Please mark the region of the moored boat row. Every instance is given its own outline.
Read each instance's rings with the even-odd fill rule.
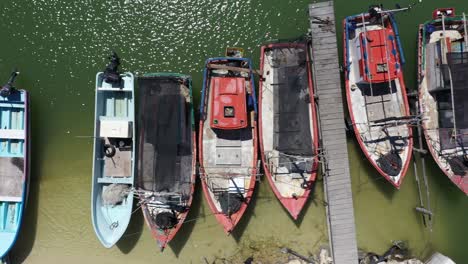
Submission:
[[[318,131],[307,42],[268,45],[262,48],[262,68],[265,72],[261,84],[262,103],[260,113],[270,117],[262,119],[262,137],[258,133],[256,91],[251,61],[240,56],[243,52],[232,48],[227,51],[233,55],[206,60],[200,110],[199,137],[195,136],[191,76],[168,73],[146,74],[137,79],[140,89],[138,128],[138,137],[135,131],[134,87],[134,77],[129,73],[119,73],[118,68],[120,61],[116,55],[111,56],[111,62],[104,72],[98,74],[96,92],[96,125],[92,207],[94,228],[99,239],[105,247],[111,247],[122,237],[131,216],[133,194],[138,197],[146,222],[161,249],[165,248],[180,228],[187,216],[194,192],[197,155],[200,166],[199,173],[203,191],[212,212],[228,235],[239,222],[252,198],[258,175],[258,141],[263,138],[260,156],[270,164],[264,167],[274,192],[293,217],[297,218],[309,195],[316,176],[318,157]],[[136,156],[134,142],[139,142]],[[287,80],[278,86],[279,78]]]
[[[203,193],[214,216],[227,234],[232,232],[241,219],[252,200],[261,167],[275,195],[293,219],[297,219],[313,190],[317,177],[320,149],[319,127],[309,45],[307,41],[270,43],[261,47],[260,70],[256,72],[250,59],[243,58],[244,52],[241,48],[228,48],[226,56],[207,59],[204,68],[199,123],[195,118],[191,76],[182,74],[160,73],[145,74],[136,79],[132,73],[119,71],[120,59],[113,53],[109,67],[96,75],[91,215],[95,232],[100,242],[108,248],[116,244],[127,229],[137,200],[149,229],[161,249],[165,248],[186,221],[193,198],[197,174],[201,182]],[[453,8],[438,9],[433,14],[433,19],[420,26],[418,42],[418,112],[412,116],[403,74],[405,59],[393,10],[385,10],[381,7],[372,7],[368,12],[348,17],[343,22],[345,89],[352,128],[362,151],[378,173],[396,188],[400,188],[407,172],[413,151],[413,127],[422,125],[429,151],[440,168],[459,189],[468,195],[468,123],[467,118],[468,84],[468,36],[466,16],[457,16]],[[27,201],[30,172],[30,100],[28,91],[14,88],[13,83],[18,73],[14,71],[0,94],[0,258],[4,257],[12,247],[18,236]],[[136,109],[135,80],[139,87],[139,105]],[[257,104],[255,74],[259,75]]]
[[[170,73],[146,74],[139,78],[140,100],[137,138],[134,129],[133,74],[117,72],[118,60],[114,57],[106,72],[98,74],[96,94],[95,173],[93,196],[93,220],[96,232],[105,246],[113,246],[122,235],[132,211],[132,196],[137,194],[146,222],[162,250],[180,229],[187,216],[194,192],[196,173],[200,178],[204,195],[213,214],[227,234],[231,233],[242,217],[251,201],[259,173],[259,158],[262,162],[264,173],[274,193],[293,219],[297,219],[311,192],[317,176],[319,156],[319,131],[310,56],[310,44],[306,41],[267,44],[261,47],[258,107],[252,61],[242,57],[244,51],[238,48],[228,48],[226,56],[209,59],[205,63],[197,139],[190,76]],[[343,21],[346,92],[348,106],[354,133],[363,152],[375,169],[396,188],[400,188],[407,171],[413,150],[412,128],[422,122],[429,148],[438,164],[455,184],[466,193],[467,150],[464,146],[464,79],[466,43],[466,18],[456,20],[452,9],[439,11],[433,21],[420,27],[420,61],[419,113],[412,116],[403,74],[404,56],[393,11],[387,11],[379,7],[372,7],[369,12],[348,17]],[[436,71],[441,77],[435,77],[428,71]],[[139,142],[136,156],[134,143]]]

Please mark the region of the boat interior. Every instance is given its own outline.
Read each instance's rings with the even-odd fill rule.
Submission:
[[[133,143],[134,133],[133,128],[134,124],[133,93],[133,80],[126,76],[122,80],[122,89],[99,78],[97,90],[96,114],[98,118],[97,135],[96,158],[97,172],[100,177],[96,180],[104,185],[114,183],[133,185]]]
[[[95,225],[97,225],[97,231],[102,233],[100,238],[104,239],[110,237],[118,239],[125,230],[130,218],[130,212],[133,204],[133,195],[131,191],[134,181],[134,121],[133,74],[122,74],[120,83],[109,83],[104,80],[103,74],[99,72],[97,76],[96,95],[96,118],[94,175],[95,209],[94,213]],[[117,241],[107,241],[109,247]]]
[[[366,23],[362,24],[362,18],[358,16],[347,21],[346,34],[348,38],[347,44],[348,78],[348,88],[350,92],[351,105],[355,125],[363,143],[371,159],[375,161],[379,168],[388,175],[393,182],[398,183],[400,179],[403,166],[409,155],[410,127],[408,126],[412,119],[408,116],[405,104],[406,100],[403,96],[403,83],[401,72],[401,54],[391,17],[384,14],[380,19],[370,19],[366,16]]]
[[[313,122],[309,86],[309,73],[306,44],[299,46],[295,45],[287,46],[273,46],[265,48],[263,57],[262,88],[261,108],[262,114],[262,133],[263,147],[266,163],[278,192],[284,197],[295,197],[303,195],[314,179],[310,178],[314,169],[314,163],[316,151],[313,136]]]
[[[206,81],[204,89],[204,102],[202,108],[202,117],[204,121],[203,129],[202,164],[201,176],[205,181],[210,192],[211,198],[218,211],[228,215],[235,214],[240,208],[240,204],[246,200],[246,196],[253,186],[252,177],[256,177],[255,173],[256,169],[255,104],[254,86],[250,66],[247,60],[226,59],[217,61],[213,60],[209,61],[207,65]]]
[[[426,43],[424,51],[425,53],[426,71],[422,85],[422,89],[428,93],[424,101],[427,116],[426,127],[434,149],[445,160],[446,166],[450,167],[455,174],[461,176],[468,174],[468,60],[468,43],[465,38],[465,31],[461,20],[447,20],[445,24],[440,23],[427,24],[424,31]]]
[[[25,93],[20,91],[15,90],[7,98],[0,97],[0,194],[0,241],[6,242],[2,245],[8,244],[8,241],[13,242],[20,224],[21,215],[23,208],[24,194],[26,181],[25,162],[25,140],[26,136],[25,131]],[[0,257],[3,253],[4,248],[0,248]]]
[[[140,176],[138,182],[138,187],[149,214],[159,227],[173,227],[163,223],[160,218],[164,215],[157,216],[163,212],[171,213],[174,218],[179,220],[179,214],[188,211],[187,204],[191,197],[191,191],[193,171],[193,140],[192,136],[193,129],[191,93],[191,86],[190,79],[186,77],[163,76],[139,77],[139,84],[141,96],[140,116],[142,141],[140,157]]]

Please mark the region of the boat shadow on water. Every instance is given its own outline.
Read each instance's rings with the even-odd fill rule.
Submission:
[[[30,135],[32,135],[31,148],[35,151],[30,153],[30,166],[31,174],[30,172],[29,192],[27,197],[27,201],[24,214],[22,221],[18,238],[9,255],[10,264],[21,263],[25,262],[34,247],[37,231],[37,227],[39,196],[39,187],[41,179],[41,164],[46,164],[41,158],[45,156],[43,152],[47,149],[48,141],[38,140],[45,137],[41,134],[41,130],[34,130],[43,124],[43,120],[35,117],[41,116],[38,113],[38,109],[32,105],[30,115],[32,115],[31,122],[31,131],[36,131]],[[28,85],[24,83],[21,86],[27,87]],[[35,112],[35,116],[31,114]]]
[[[290,220],[294,222],[295,226],[299,228],[301,225],[310,207],[314,206],[316,207],[320,206],[324,207],[325,206],[325,202],[323,199],[323,197],[319,197],[316,192],[316,185],[319,184],[323,184],[323,179],[321,175],[322,175],[320,170],[319,169],[317,178],[311,188],[310,194],[308,198],[296,220],[295,221],[284,206],[280,206],[282,207],[284,212],[289,216]]]
[[[355,195],[358,195],[361,191],[365,191],[366,188],[378,189],[388,200],[392,200],[394,196],[398,190],[389,183],[382,177],[379,174],[374,167],[373,167],[364,154],[360,149],[356,141],[348,136],[348,139],[352,140],[352,145],[353,150],[349,152],[351,157],[352,154],[356,155],[354,159],[358,160],[359,164],[355,167],[351,166],[350,172],[352,181],[358,181],[352,184],[358,187]],[[409,177],[413,177],[412,172],[412,165],[411,163],[407,173]],[[359,175],[356,177],[352,175],[353,171]],[[374,187],[366,187],[369,183]],[[354,164],[353,163],[350,159],[350,164]]]
[[[134,210],[132,215],[131,220],[126,231],[120,240],[116,244],[116,245],[122,253],[126,254],[130,253],[137,244],[140,238],[143,231],[144,221],[142,212],[140,208],[136,209],[138,201],[134,201],[133,211]]]
[[[180,253],[186,244],[189,238],[198,219],[208,217],[212,217],[210,216],[201,215],[200,212],[202,200],[202,189],[197,187],[202,185],[197,174],[196,180],[192,203],[188,214],[186,219],[182,225],[181,229],[177,233],[172,240],[168,244],[174,254],[178,257]]]
[[[231,234],[234,239],[238,244],[240,240],[250,221],[251,217],[255,215],[254,211],[257,203],[258,198],[259,186],[256,186],[256,187],[253,192],[251,199],[243,216],[237,225],[234,229]],[[255,185],[259,185],[258,183]]]

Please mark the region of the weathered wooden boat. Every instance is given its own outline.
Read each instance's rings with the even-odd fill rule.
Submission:
[[[20,90],[13,87],[14,80],[18,73],[15,70],[12,74],[7,84],[2,87],[0,91],[0,195],[0,259],[4,258],[15,243],[19,233],[27,201],[29,181],[30,179],[30,146],[29,93],[25,90]]]
[[[155,74],[147,74],[138,79],[140,90],[139,125],[139,156],[138,177],[137,181],[139,198],[145,220],[162,251],[176,234],[186,219],[193,197],[196,172],[196,133],[194,120],[191,77],[186,75],[167,73],[157,73]]]
[[[257,165],[257,128],[256,119],[257,111],[254,81],[250,59],[223,57],[207,59],[205,66],[200,111],[199,142],[199,152],[200,174],[204,194],[212,211],[219,223],[223,225],[225,232],[229,234],[240,220],[251,200],[256,181]]]
[[[468,41],[466,16],[456,16],[453,8],[437,9],[433,14],[433,20],[420,25],[419,32],[419,106],[422,117],[423,128],[428,148],[437,164],[452,182],[468,195],[468,56]]]
[[[99,240],[106,248],[110,248],[122,237],[128,226],[131,217],[133,204],[133,191],[135,167],[135,126],[134,93],[134,77],[132,73],[125,73],[121,74],[116,71],[120,61],[115,54],[111,58],[111,63],[105,71],[97,74],[96,79],[94,148],[93,157],[92,198],[91,206],[93,227]]]
[[[354,133],[361,148],[367,158],[380,174],[394,186],[399,188],[406,174],[412,154],[413,143],[411,126],[416,117],[409,115],[409,107],[403,75],[402,66],[404,62],[404,57],[399,38],[398,29],[392,13],[376,7],[370,9],[370,12],[348,17],[344,21],[344,49],[346,92],[349,111]]]
[[[308,46],[306,42],[293,42],[291,43],[278,43],[262,46],[260,68],[261,75],[259,93],[259,111],[260,153],[264,167],[265,175],[276,196],[295,220],[297,218],[308,198],[317,174],[318,156],[318,128]]]

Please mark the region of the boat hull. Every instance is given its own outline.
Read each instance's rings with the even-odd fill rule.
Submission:
[[[307,43],[275,43],[261,47],[260,71],[262,75],[259,92],[259,128],[261,157],[266,177],[275,195],[290,214],[293,219],[297,219],[310,194],[317,175],[318,159],[318,128],[315,105],[315,101],[310,64],[310,58]],[[297,155],[294,159],[296,165],[299,160],[307,159],[308,169],[293,173],[292,170],[285,169],[286,173],[281,173],[276,176],[272,169],[276,171],[283,169],[290,164],[282,165],[276,157],[282,155],[293,154]],[[282,151],[277,150],[282,148],[280,143],[274,143],[274,131],[281,130],[273,119],[281,119],[282,115],[287,123],[283,138],[299,141],[284,147]],[[287,96],[280,95],[280,88],[288,92],[288,100],[286,114],[281,115],[273,110],[281,107],[274,104]],[[289,77],[285,85],[274,85],[275,80],[282,74]],[[310,121],[305,123],[289,121],[296,119],[302,121],[304,119]],[[301,131],[301,133],[293,133],[292,130]],[[294,71],[295,75],[291,75],[289,71]],[[268,153],[275,157],[267,157]],[[307,96],[303,97],[304,89]],[[280,61],[280,63],[273,63],[273,61]],[[290,146],[296,144],[295,149]],[[291,112],[297,113],[291,116]],[[272,54],[267,56],[266,52]],[[282,66],[285,70],[280,70]]]
[[[109,248],[116,244],[126,231],[131,218],[134,198],[133,192],[135,172],[135,120],[134,97],[134,78],[132,73],[121,74],[122,82],[117,85],[106,83],[103,78],[103,73],[97,73],[96,78],[95,128],[94,137],[93,170],[92,184],[91,213],[93,227],[98,239],[104,247]],[[117,198],[119,201],[110,201]]]
[[[24,90],[14,90],[10,96],[6,97],[0,97],[0,105],[2,105],[0,124],[3,129],[0,129],[0,140],[3,144],[9,144],[7,148],[0,151],[0,177],[3,186],[0,186],[0,220],[2,224],[0,227],[0,259],[7,257],[8,253],[14,245],[18,237],[23,219],[28,198],[30,177],[30,140],[31,136],[30,131],[30,100],[29,93]]]
[[[139,79],[140,89],[140,113],[139,158],[138,191],[141,205],[146,224],[150,229],[153,237],[157,242],[159,247],[162,251],[175,236],[182,226],[188,214],[193,198],[196,176],[196,133],[194,119],[191,76],[172,73],[155,73],[145,75]],[[160,222],[164,214],[169,217],[173,216],[176,222],[164,227]],[[169,202],[177,198],[178,202]]]
[[[204,194],[210,208],[217,220],[223,227],[226,234],[230,234],[243,216],[252,198],[256,182],[257,166],[257,129],[256,112],[257,114],[254,80],[250,60],[242,58],[214,58],[206,60],[200,111],[199,138],[199,151],[200,177]],[[246,102],[236,102],[246,106],[245,110],[238,108],[232,112],[236,113],[235,119],[247,121],[238,129],[227,128],[234,125],[229,120],[224,123],[220,122],[216,125],[225,125],[225,129],[213,129],[214,123],[212,116],[213,106],[219,103],[214,101],[216,92],[227,88],[222,86],[218,87],[217,83],[231,82],[230,88],[236,87],[238,95],[246,92]],[[216,78],[230,78],[230,80],[221,80]],[[244,83],[240,83],[238,79],[244,79]],[[224,111],[232,106],[225,106]],[[245,90],[238,89],[243,86]]]
[[[343,36],[344,45],[345,77],[347,103],[353,130],[360,147],[369,161],[378,172],[382,176],[396,188],[399,189],[407,172],[411,158],[413,146],[412,132],[411,125],[406,121],[410,121],[410,112],[402,68],[404,57],[399,38],[398,29],[392,15],[388,16],[384,26],[370,24],[368,32],[363,26],[354,28],[357,23],[363,18],[360,14],[352,17],[347,17],[343,22],[344,31]],[[372,42],[368,40],[368,36],[383,43],[374,50]],[[364,20],[368,21],[370,15],[364,14]],[[380,55],[387,51],[387,57]],[[364,55],[370,52],[370,56]],[[387,91],[383,91],[384,86]]]
[[[468,138],[464,134],[468,131],[462,122],[457,128],[457,133],[462,135],[457,140],[453,139],[454,133],[454,125],[453,120],[448,120],[442,115],[452,114],[454,110],[448,110],[439,108],[441,104],[446,103],[450,104],[452,100],[450,96],[452,92],[445,81],[443,88],[441,88],[435,85],[432,77],[437,75],[447,58],[440,58],[441,54],[457,53],[459,49],[451,48],[457,45],[463,45],[451,40],[443,53],[441,49],[441,19],[437,19],[426,23],[419,26],[418,49],[418,93],[419,109],[422,116],[422,126],[427,146],[434,160],[447,177],[464,193],[468,196],[468,167],[462,163],[459,174],[465,175],[457,175],[454,170],[451,163],[451,159],[465,155],[463,151],[463,143],[468,142]],[[451,30],[452,26],[459,27],[463,22],[461,18],[453,17],[455,18],[446,18],[447,36],[454,40],[462,36],[463,31]],[[456,78],[457,71],[455,68],[450,71],[453,78]],[[437,60],[441,62],[441,66],[435,66],[433,62]],[[460,105],[454,104],[457,109],[464,108],[463,104]],[[463,94],[458,96],[458,98],[463,98]],[[460,141],[462,142],[461,146],[457,146]],[[458,119],[457,115],[455,110],[455,118]],[[446,78],[442,73],[442,79]]]

